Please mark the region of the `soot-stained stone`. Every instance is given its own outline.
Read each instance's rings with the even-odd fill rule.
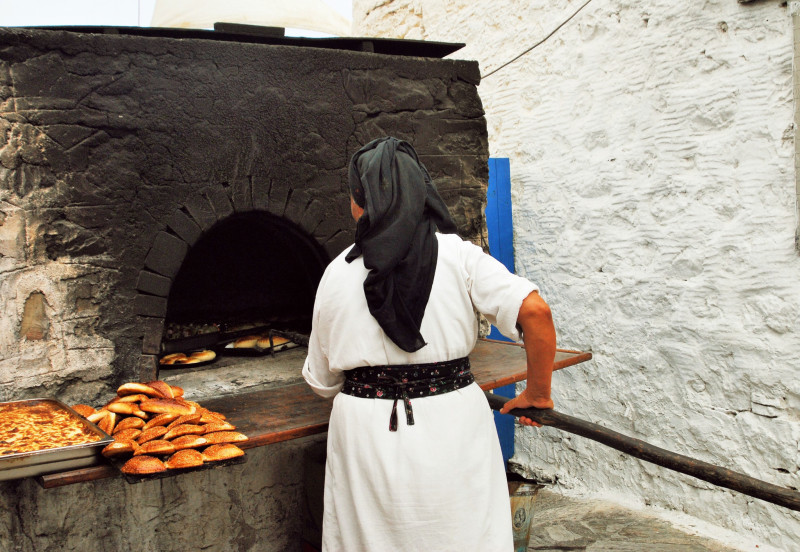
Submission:
[[[145,259],[145,266],[150,269],[169,278],[173,278],[177,273],[188,250],[188,245],[183,240],[165,232],[159,232],[156,236],[152,247]]]
[[[145,354],[159,354],[161,351],[161,344],[164,328],[164,318],[158,317],[141,316],[139,319],[143,330],[143,339],[142,352]]]
[[[301,227],[308,233],[312,233],[319,224],[320,224],[324,210],[324,205],[322,201],[314,199],[307,206],[304,213],[301,216],[299,222]]]
[[[218,221],[217,217],[210,203],[204,196],[199,194],[188,197],[185,203],[185,206],[191,216],[203,232],[207,231]]]
[[[197,224],[180,210],[175,210],[167,220],[167,226],[189,245],[194,245],[203,232]]]
[[[231,194],[231,198],[235,212],[245,212],[253,209],[253,205],[250,178],[237,178],[232,181],[230,185]]]
[[[167,299],[164,297],[160,297],[142,294],[138,294],[134,300],[134,309],[137,314],[144,316],[155,317],[159,317],[163,318],[166,314],[167,306]]]
[[[135,380],[145,382],[150,381],[154,381],[158,379],[158,356],[155,354],[143,354],[139,357],[138,370],[138,376]]]
[[[269,197],[269,202],[267,207],[268,211],[278,216],[283,216],[287,201],[288,196],[291,190],[286,186],[279,186],[273,185],[270,190]]]
[[[94,231],[89,230],[67,220],[55,220],[47,226],[44,233],[44,239],[47,257],[53,260],[65,257],[94,256],[103,254],[107,248],[103,236]]]
[[[270,180],[266,177],[262,176],[254,176],[252,182],[252,204],[254,209],[259,210],[268,210],[269,208],[270,200],[269,195],[271,184]]]
[[[146,270],[141,270],[137,280],[136,289],[144,293],[163,297],[167,297],[172,283],[171,279],[166,277]]]
[[[309,194],[302,190],[293,190],[291,197],[290,197],[284,210],[283,216],[288,219],[296,222],[300,221],[303,214],[305,213],[306,207],[309,202]]]
[[[206,190],[206,194],[216,215],[217,220],[222,220],[234,213],[234,209],[232,203],[225,190],[220,187],[211,187]]]

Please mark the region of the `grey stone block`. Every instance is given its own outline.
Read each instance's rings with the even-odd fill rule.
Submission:
[[[164,328],[164,318],[160,317],[156,317],[140,316],[140,322],[143,330],[142,335],[143,342],[142,349],[142,353],[157,355],[161,352],[161,346]]]
[[[211,187],[206,190],[206,194],[216,215],[217,220],[222,220],[233,214],[234,209],[230,199],[224,189],[220,186],[218,187]]]
[[[270,200],[269,194],[270,192],[271,183],[269,179],[263,176],[253,176],[252,183],[252,204],[254,209],[259,210],[269,210]]]
[[[153,295],[138,294],[134,300],[134,309],[137,314],[144,316],[155,317],[159,317],[163,318],[166,314],[167,308],[167,299],[163,297],[151,296]]]
[[[172,281],[170,278],[151,272],[143,270],[139,274],[137,281],[136,289],[144,293],[164,297],[168,296]]]
[[[246,212],[253,209],[253,204],[250,178],[237,178],[232,181],[230,187],[231,198],[235,212]]]
[[[200,227],[190,218],[180,210],[175,210],[167,220],[167,226],[171,229],[182,239],[189,245],[194,245],[202,234]]]
[[[217,216],[208,200],[200,194],[190,196],[185,202],[184,206],[202,231],[207,231],[218,221]]]
[[[174,278],[178,271],[188,250],[188,246],[186,242],[166,232],[159,232],[156,236],[152,247],[145,259],[145,266],[153,271],[170,278]]]

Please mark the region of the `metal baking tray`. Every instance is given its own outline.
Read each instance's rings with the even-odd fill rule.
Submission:
[[[114,439],[62,402],[51,398],[39,398],[16,401],[2,402],[0,406],[12,405],[17,406],[34,406],[47,403],[53,408],[67,411],[70,415],[78,420],[91,432],[100,436],[100,440],[82,444],[6,455],[0,457],[0,481],[35,476],[73,469],[91,466],[103,461],[101,454],[102,449]]]

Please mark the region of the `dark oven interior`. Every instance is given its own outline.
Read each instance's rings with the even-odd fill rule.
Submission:
[[[168,298],[162,349],[164,353],[190,352],[199,348],[213,349],[219,354],[233,340],[251,334],[263,334],[271,330],[287,335],[297,335],[299,341],[310,333],[314,295],[318,283],[329,260],[328,255],[314,239],[292,222],[263,211],[234,214],[215,225],[190,249],[172,284]]]

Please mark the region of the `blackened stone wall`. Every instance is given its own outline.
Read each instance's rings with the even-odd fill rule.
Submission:
[[[123,381],[146,380],[154,375],[169,287],[186,254],[200,236],[233,213],[260,209],[290,220],[320,244],[331,258],[353,241],[347,200],[347,165],[350,155],[368,140],[388,134],[409,140],[417,149],[458,222],[463,237],[480,239],[488,154],[486,126],[476,87],[480,76],[475,62],[404,57],[311,48],[141,36],[92,34],[47,30],[0,29],[0,307],[6,315],[0,322],[0,400],[52,395],[67,402],[101,403]]]
[[[325,441],[318,436],[248,450],[246,463],[182,474],[178,476],[130,484],[120,477],[44,489],[32,478],[0,483],[0,552],[79,552],[110,551],[149,552],[159,551],[272,552],[300,552],[303,535],[316,528],[315,520],[306,510],[320,507],[318,499],[306,500],[306,493],[322,491],[313,483],[321,478],[324,465],[313,463],[308,451],[324,450]]]

